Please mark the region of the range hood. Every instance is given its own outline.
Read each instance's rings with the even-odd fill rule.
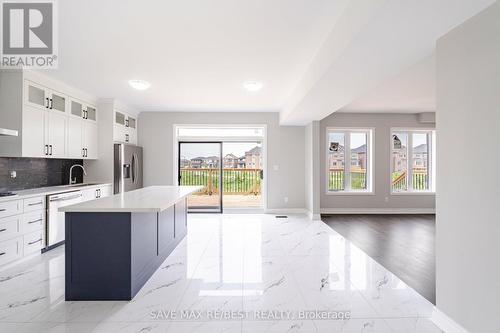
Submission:
[[[2,128],[0,128],[0,136],[18,136],[18,132],[17,130],[13,130]]]

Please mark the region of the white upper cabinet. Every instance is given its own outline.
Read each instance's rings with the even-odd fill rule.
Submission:
[[[82,118],[70,117],[68,119],[68,133],[67,137],[68,141],[68,157],[73,158],[83,158],[85,155],[83,140],[83,134],[84,128],[83,130],[84,123]]]
[[[69,116],[68,143],[69,155],[74,158],[93,159],[98,159],[98,135],[97,112],[97,108],[94,106],[76,99],[71,98],[70,103]]]
[[[46,111],[30,105],[24,107],[22,118],[22,156],[37,157],[46,157],[48,152],[48,146],[45,146],[45,117]]]
[[[20,109],[18,117],[21,129],[20,148],[17,152],[10,153],[10,156],[25,157],[70,158],[94,159],[98,158],[98,112],[95,106],[56,89],[51,88],[49,81],[37,82],[31,78],[23,78],[21,82],[16,78],[2,84],[22,84],[19,90],[22,95],[22,104],[17,104],[13,107],[9,105],[9,109]],[[8,93],[0,91],[2,97]],[[0,121],[2,121],[2,115],[0,115]]]
[[[33,107],[45,109],[49,108],[49,89],[43,86],[25,79],[24,88],[25,104]]]
[[[129,115],[121,111],[115,110],[114,133],[114,142],[123,142],[131,144],[137,144],[137,118]]]
[[[53,111],[46,111],[46,121],[45,130],[46,140],[45,142],[48,147],[48,151],[47,156],[57,158],[63,158],[67,157],[66,146],[67,123],[68,119],[66,114],[61,112]]]
[[[98,159],[98,128],[97,123],[88,121],[84,123],[83,130],[83,136],[84,158],[93,159]]]

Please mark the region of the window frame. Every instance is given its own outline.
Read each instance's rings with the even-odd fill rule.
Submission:
[[[325,133],[325,140],[326,144],[324,154],[325,152],[325,163],[326,169],[324,174],[325,178],[325,195],[375,195],[375,191],[373,179],[373,175],[375,174],[373,159],[374,153],[374,143],[375,127],[327,127]],[[361,190],[354,190],[350,188],[351,184],[350,180],[351,158],[350,133],[352,133],[361,133],[366,134],[367,140],[367,166],[366,179],[367,189]],[[344,154],[344,189],[342,190],[334,191],[329,189],[329,147],[330,143],[329,136],[331,132],[343,133],[345,149]]]
[[[389,179],[390,195],[435,195],[436,191],[435,181],[436,173],[436,129],[423,127],[423,128],[391,127],[389,136],[390,146],[390,162]],[[409,167],[413,165],[413,133],[423,133],[427,134],[428,156],[428,176],[429,190],[413,190],[413,167]],[[405,191],[394,191],[392,184],[393,162],[393,133],[405,133],[408,135],[407,166],[407,179],[408,189]]]

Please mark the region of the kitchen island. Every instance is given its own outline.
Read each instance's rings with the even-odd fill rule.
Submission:
[[[183,238],[187,232],[187,196],[199,190],[201,186],[152,186],[99,199],[60,208],[66,215],[65,297],[67,301],[90,300],[131,300]]]

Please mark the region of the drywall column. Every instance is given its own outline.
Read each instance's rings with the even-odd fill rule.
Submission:
[[[306,126],[305,131],[305,176],[306,198],[306,205],[310,218],[314,220],[320,220],[320,149],[320,121],[313,121]]]
[[[471,332],[497,332],[500,321],[498,315],[500,311],[500,268],[498,256],[500,252],[500,229],[498,205],[500,201],[500,184],[497,173],[500,160],[498,137],[500,130],[500,14],[500,4],[498,2],[455,29],[438,41],[437,48],[437,201],[436,273],[438,318],[443,313]]]

